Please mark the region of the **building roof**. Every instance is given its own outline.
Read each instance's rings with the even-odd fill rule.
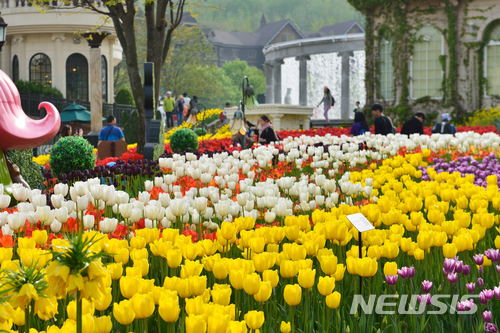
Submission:
[[[321,28],[319,32],[320,36],[334,36],[350,34],[359,33],[364,33],[364,30],[360,24],[354,20],[349,21],[331,25],[325,26]]]
[[[263,47],[273,40],[287,25],[291,25],[294,30],[301,36],[303,37],[302,33],[289,19],[264,24],[262,24],[256,32],[231,32],[213,29],[207,29],[206,32],[208,40],[212,43],[240,46],[256,46]]]

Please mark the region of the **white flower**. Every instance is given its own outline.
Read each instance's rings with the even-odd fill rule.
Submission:
[[[61,183],[57,183],[54,187],[54,194],[56,195],[60,195],[64,197],[68,194],[68,190],[69,188],[67,184]]]
[[[9,195],[5,195],[1,194],[0,197],[0,209],[4,209],[8,207],[9,207],[11,201],[11,197]]]
[[[264,218],[267,223],[271,223],[274,222],[276,218],[276,214],[274,212],[268,211],[267,213],[266,211]]]
[[[87,229],[91,229],[93,228],[95,223],[95,219],[94,215],[84,215],[83,220],[84,228]]]
[[[143,216],[142,215],[142,210],[138,208],[133,208],[131,212],[131,214],[129,218],[130,222],[134,223],[139,221]]]
[[[117,226],[118,222],[118,220],[113,218],[104,218],[103,220],[99,222],[100,231],[104,233],[110,233],[114,232]]]
[[[138,197],[140,202],[144,203],[144,204],[148,202],[150,199],[150,193],[146,192],[140,192]]]
[[[65,223],[68,219],[68,210],[66,207],[62,207],[54,210],[54,215],[57,220],[62,223]]]
[[[12,229],[11,228],[8,224],[6,224],[2,226],[1,231],[2,229],[2,234],[5,235],[12,235],[14,234],[14,230]]]
[[[208,202],[208,199],[205,197],[198,197],[194,199],[193,206],[195,209],[201,213],[202,213],[206,210]]]
[[[24,218],[24,214],[20,213],[13,213],[9,215],[7,220],[10,228],[11,229],[15,231],[17,231],[20,227],[24,225],[25,220],[23,220]]]
[[[145,190],[149,192],[152,191],[153,188],[153,184],[154,185],[152,181],[148,180],[146,180],[144,184],[145,188]]]
[[[0,226],[2,226],[8,223],[8,217],[10,214],[8,212],[4,211],[5,212],[0,212]]]
[[[122,216],[124,219],[128,219],[131,216],[132,212],[132,205],[130,204],[120,204],[119,207],[119,212]]]
[[[43,206],[47,205],[47,203],[46,196],[41,194],[33,194],[31,198],[31,203],[32,203],[34,207]]]
[[[83,196],[78,197],[76,203],[77,201],[77,209],[81,211],[87,209],[89,202],[89,198],[87,195],[83,195]]]
[[[50,212],[51,210],[49,206],[38,206],[36,209],[36,213],[37,219],[43,223],[49,221],[50,217]],[[50,222],[52,222],[51,220]]]
[[[59,194],[52,194],[50,198],[52,205],[55,208],[59,208],[61,207],[64,200],[64,199],[63,195]]]
[[[165,228],[170,228],[171,226],[171,221],[166,217],[164,217],[161,221],[161,225]]]

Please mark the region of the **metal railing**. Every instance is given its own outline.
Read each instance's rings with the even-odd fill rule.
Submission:
[[[40,7],[41,6],[49,8],[69,8],[82,7],[86,5],[86,2],[79,0],[51,0],[49,1],[37,2],[36,6]],[[31,1],[27,0],[0,0],[0,8],[13,8],[32,7],[33,5]],[[104,6],[104,1],[98,0],[89,1],[97,7],[101,7]]]

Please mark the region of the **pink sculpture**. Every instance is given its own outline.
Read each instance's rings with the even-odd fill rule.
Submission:
[[[38,120],[33,119],[27,116],[22,109],[19,92],[11,79],[4,72],[0,70],[0,184],[3,184],[8,193],[13,180],[25,184],[20,175],[18,168],[11,164],[6,158],[4,152],[10,149],[29,149],[40,145],[48,141],[54,137],[59,130],[61,122],[59,113],[55,106],[48,102],[43,102],[39,104],[39,109],[44,108],[48,112],[45,118]]]
[[[38,109],[44,108],[47,112],[46,118],[35,120],[27,116],[22,109],[19,92],[9,76],[0,70],[0,146],[3,150],[14,149],[29,149],[40,145],[52,139],[58,132],[61,124],[59,112],[54,105],[48,102],[41,102]]]

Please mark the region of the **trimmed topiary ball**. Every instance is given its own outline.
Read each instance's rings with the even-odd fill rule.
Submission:
[[[172,151],[176,153],[181,152],[192,152],[198,150],[198,137],[193,130],[186,128],[176,130],[170,138],[170,144]]]
[[[207,131],[203,128],[195,128],[194,131],[197,135],[198,136],[203,136],[207,134]]]
[[[59,139],[54,146],[51,151],[50,161],[51,169],[56,176],[62,174],[75,170],[84,170],[93,169],[95,166],[96,157],[93,152],[93,146],[84,138],[77,136],[70,136]]]

